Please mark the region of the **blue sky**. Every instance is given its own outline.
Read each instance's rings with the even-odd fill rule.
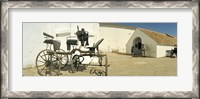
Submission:
[[[118,23],[118,24],[130,26],[142,28],[151,30],[156,31],[161,33],[165,33],[175,36],[177,36],[177,23]]]

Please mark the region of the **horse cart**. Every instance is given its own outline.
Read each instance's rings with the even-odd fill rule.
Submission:
[[[91,47],[87,47],[87,45],[89,45],[88,39],[89,37],[89,33],[87,32],[82,28],[82,30],[79,30],[79,27],[76,33],[76,39],[66,39],[67,51],[60,49],[60,47],[61,43],[59,41],[55,40],[54,41],[54,36],[50,35],[51,34],[43,33],[43,34],[45,37],[44,43],[46,44],[46,48],[38,53],[37,57],[36,58],[36,62],[35,62],[38,74],[42,76],[58,76],[63,74],[61,72],[63,68],[68,68],[68,72],[70,73],[74,73],[79,72],[79,68],[82,66],[86,68],[86,70],[88,66],[99,66],[104,69],[96,69],[92,68],[90,71],[90,74],[94,74],[94,73],[99,76],[107,76],[108,74],[108,62],[107,55],[99,50],[99,46],[104,39],[102,38]],[[89,63],[85,63],[83,64],[85,57],[90,57],[90,59],[91,59]],[[91,64],[94,58],[96,58],[98,64]],[[86,49],[82,51],[82,47]],[[81,43],[81,45],[79,44],[77,43]]]

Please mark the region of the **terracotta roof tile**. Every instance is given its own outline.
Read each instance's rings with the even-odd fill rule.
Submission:
[[[140,28],[137,28],[140,30],[150,37],[159,44],[166,45],[176,45],[177,43],[177,38],[173,36],[168,34],[164,34],[157,32],[153,31]]]

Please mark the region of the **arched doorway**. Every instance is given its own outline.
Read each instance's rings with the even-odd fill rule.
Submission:
[[[140,37],[136,37],[133,41],[133,55],[136,56],[142,56],[142,39]]]

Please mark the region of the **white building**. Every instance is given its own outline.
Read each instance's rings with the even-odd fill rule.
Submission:
[[[114,52],[116,51],[122,53],[126,53],[131,54],[131,50],[132,44],[127,44],[134,32],[135,32],[136,28],[134,27],[120,25],[116,24],[108,23],[101,23],[99,24],[100,28],[99,26],[100,30],[99,28],[100,37],[104,38],[105,40],[103,43],[102,41],[101,50],[108,52]]]
[[[168,34],[162,34],[154,31],[142,29],[140,28],[138,28],[133,34],[127,44],[131,44],[133,45],[135,50],[137,50],[133,53],[136,54],[141,54],[141,48],[139,48],[139,45],[144,44],[146,47],[145,55],[147,56],[154,57],[165,57],[167,53],[166,54],[167,50],[171,50],[174,49],[174,45],[176,45],[176,37],[172,36]],[[128,46],[127,47],[128,49],[132,49]],[[129,53],[128,51],[127,53]]]
[[[176,45],[176,37],[172,36],[168,34],[164,34],[149,30],[138,28],[133,27],[129,26],[123,26],[118,24],[108,23],[100,23],[99,27],[100,29],[99,34],[100,32],[100,37],[105,38],[105,42],[103,42],[101,46],[101,50],[108,52],[116,51],[120,53],[132,54],[131,53],[132,46],[134,46],[134,54],[140,56],[142,53],[141,46],[143,43],[146,47],[145,55],[151,57],[165,57],[166,55],[166,51],[169,50],[174,49],[174,45]]]
[[[90,37],[89,40],[90,46],[91,46],[100,39],[104,37],[104,41],[100,45],[100,50],[104,51],[105,52],[117,52],[122,53],[131,54],[131,50],[132,46],[135,46],[135,50],[134,53],[137,54],[141,54],[141,49],[137,49],[138,45],[143,44],[147,46],[147,48],[146,55],[150,57],[164,57],[166,53],[166,50],[170,50],[174,48],[174,46],[176,43],[176,37],[148,30],[137,28],[136,27],[124,26],[118,24],[110,23],[23,23],[23,67],[31,67],[35,65],[35,59],[37,55],[41,50],[45,49],[45,45],[43,42],[45,39],[43,35],[43,31],[54,36],[57,41],[58,39],[61,43],[61,49],[67,50],[66,49],[66,36],[64,37],[56,37],[56,34],[65,33],[71,34],[71,38],[75,38],[76,37],[75,33],[77,30],[77,24],[80,28],[85,28],[85,30],[89,32],[90,35],[94,35],[94,37]]]

